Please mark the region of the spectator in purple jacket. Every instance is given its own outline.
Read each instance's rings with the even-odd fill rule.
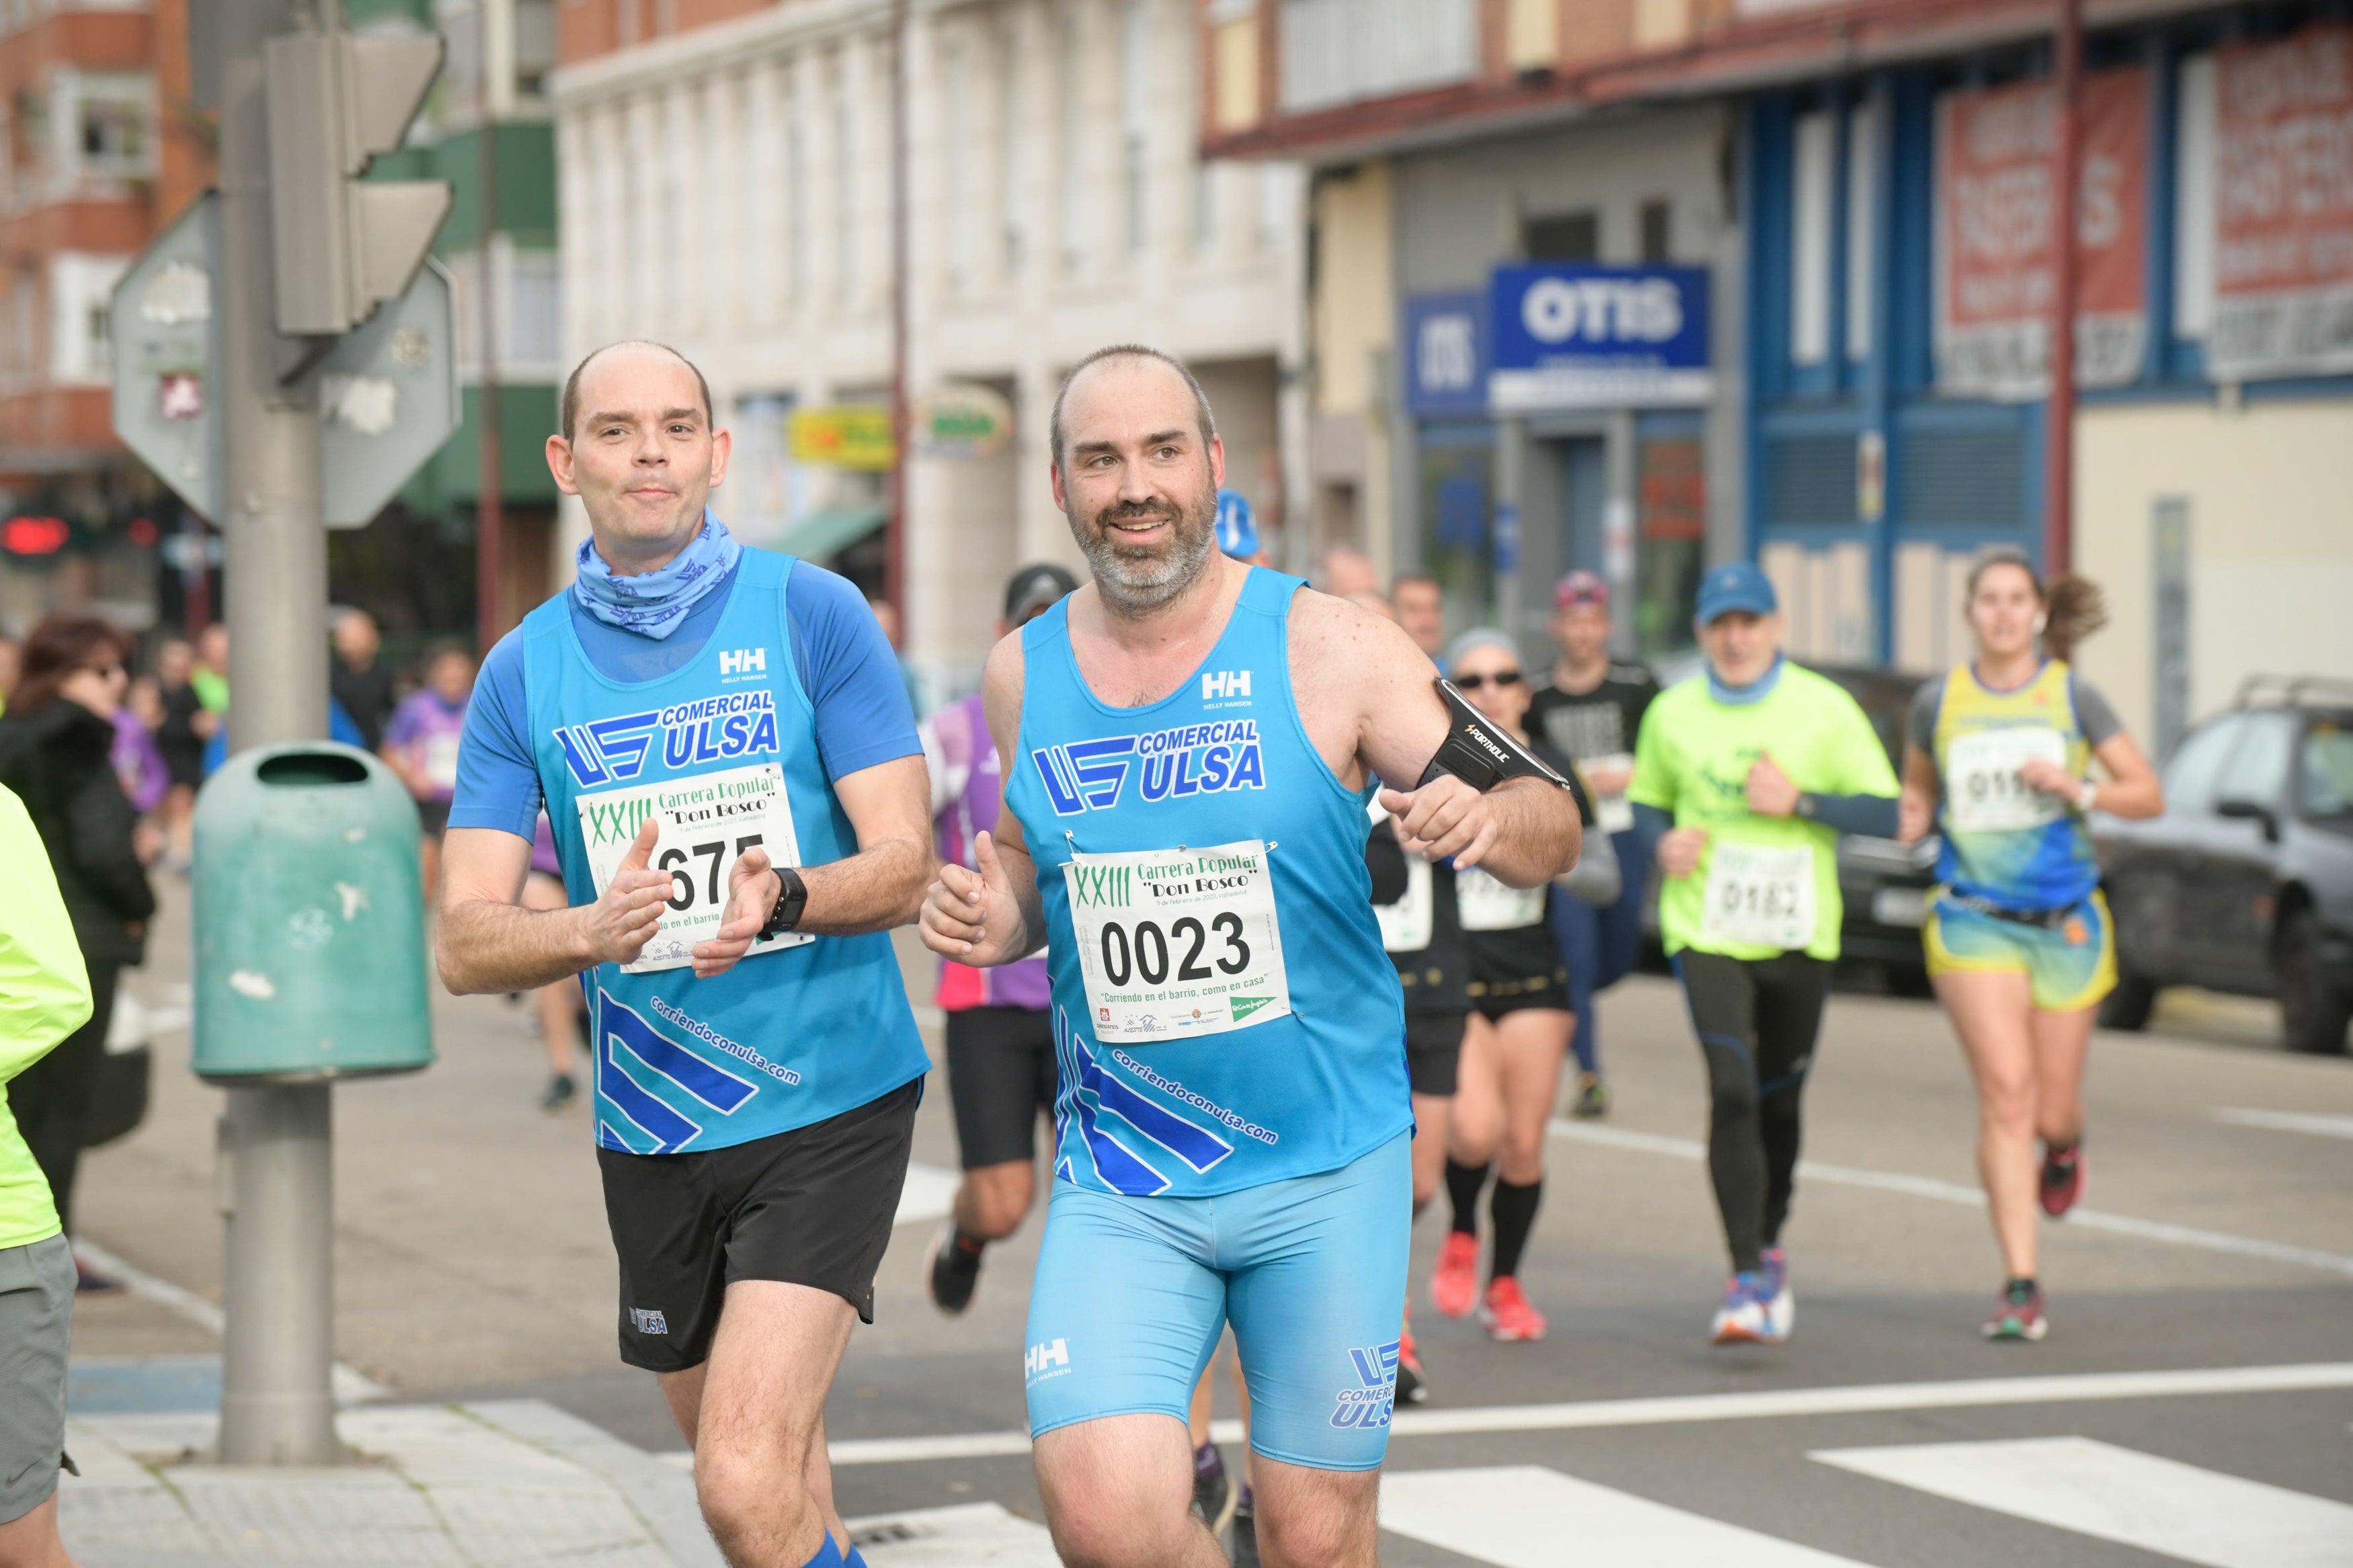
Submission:
[[[945,1014],[949,1079],[965,1173],[948,1222],[934,1243],[926,1279],[935,1306],[949,1316],[963,1312],[975,1292],[984,1247],[1017,1229],[1034,1202],[1035,1129],[1039,1111],[1051,1117],[1058,1089],[1046,956],[1041,952],[1012,964],[982,970],[943,959],[936,999]],[[976,834],[994,828],[1000,808],[1000,761],[976,694],[941,710],[920,726],[932,778],[936,847],[943,858],[972,868]],[[1071,574],[1058,565],[1038,564],[1017,571],[1008,585],[999,637],[1050,608],[1077,586]]]
[[[459,746],[475,677],[474,659],[461,647],[447,644],[429,654],[425,684],[401,702],[385,726],[381,753],[416,798],[421,818],[424,885],[428,902],[438,895],[440,838],[447,827],[457,785]]]

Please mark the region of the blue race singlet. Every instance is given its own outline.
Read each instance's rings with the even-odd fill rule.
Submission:
[[[1086,687],[1071,649],[1066,600],[1024,626],[1025,687],[1018,738],[1005,792],[1029,841],[1046,915],[1059,1067],[1056,1175],[1082,1187],[1131,1195],[1208,1196],[1337,1169],[1392,1140],[1410,1125],[1399,986],[1373,914],[1364,855],[1370,790],[1346,790],[1309,742],[1289,683],[1287,616],[1301,579],[1253,568],[1218,645],[1176,693],[1152,705],[1126,710],[1105,705]]]
[[[779,862],[823,865],[856,853],[856,833],[835,796],[817,744],[814,709],[795,671],[785,605],[793,558],[746,548],[725,608],[701,654],[674,672],[643,682],[617,681],[596,669],[580,646],[565,594],[548,600],[524,620],[525,681],[532,743],[571,904],[591,903],[650,813],[664,818],[653,866],[672,871],[675,890],[660,931],[634,965],[602,964],[582,975],[591,1023],[598,1145],[634,1153],[668,1153],[732,1146],[822,1121],[875,1100],[929,1070],[886,934],[772,939],[718,978],[695,978],[686,950],[715,929],[727,898],[727,873],[738,855],[756,842]]]
[[[2074,708],[2073,671],[2065,662],[2051,658],[2021,688],[1998,691],[1980,683],[1971,665],[1957,666],[1944,679],[1933,736],[1933,754],[1943,785],[1939,816],[1942,847],[1936,876],[1956,890],[2014,910],[2033,911],[2069,909],[2089,897],[2100,879],[2095,850],[2072,803],[2026,788],[2020,770],[2031,758],[2049,760],[2080,781],[2090,762],[2091,748]]]

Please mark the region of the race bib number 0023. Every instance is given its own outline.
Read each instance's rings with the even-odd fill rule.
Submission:
[[[1252,840],[1204,848],[1073,856],[1063,873],[1093,1028],[1099,1039],[1137,1043],[1242,1029],[1292,1012],[1266,844]]]
[[[1714,942],[1800,951],[1813,942],[1816,922],[1816,884],[1812,848],[1804,845],[1776,849],[1718,840],[1714,844],[1705,889],[1702,937]]]
[[[601,897],[649,816],[660,818],[659,835],[649,865],[672,876],[672,893],[657,932],[625,973],[644,973],[689,966],[695,944],[716,937],[729,900],[729,879],[737,858],[754,847],[764,848],[773,865],[800,865],[786,792],[778,764],[765,763],[578,796],[577,803],[594,889]],[[788,933],[757,941],[746,958],[813,941],[808,933]]]
[[[2039,759],[2064,766],[2067,742],[2056,729],[2038,725],[1986,730],[1955,736],[1948,746],[1946,763],[1948,826],[1963,833],[2027,830],[2062,818],[2068,809],[2062,799],[2028,787],[2021,775],[2026,763]]]

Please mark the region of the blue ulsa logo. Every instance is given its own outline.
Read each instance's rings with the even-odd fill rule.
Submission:
[[[1266,777],[1255,721],[1236,720],[1040,748],[1032,752],[1033,761],[1056,814],[1065,816],[1116,806],[1128,774],[1141,763],[1140,796],[1147,803],[1236,789],[1264,789]]]
[[[778,733],[772,692],[751,690],[554,730],[554,733],[575,779],[583,787],[638,777],[659,736],[665,767],[673,770],[740,756],[772,753],[778,749]]]
[[[1330,1423],[1333,1426],[1368,1428],[1387,1426],[1391,1421],[1401,1341],[1371,1347],[1350,1347],[1349,1355],[1359,1386],[1339,1389]]]

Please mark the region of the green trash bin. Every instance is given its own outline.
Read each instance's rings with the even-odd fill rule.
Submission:
[[[230,1085],[295,1083],[422,1069],[432,1062],[417,812],[406,789],[380,760],[348,746],[321,742],[252,748],[229,759],[200,791],[195,813],[195,970],[194,1069],[207,1081]]]

